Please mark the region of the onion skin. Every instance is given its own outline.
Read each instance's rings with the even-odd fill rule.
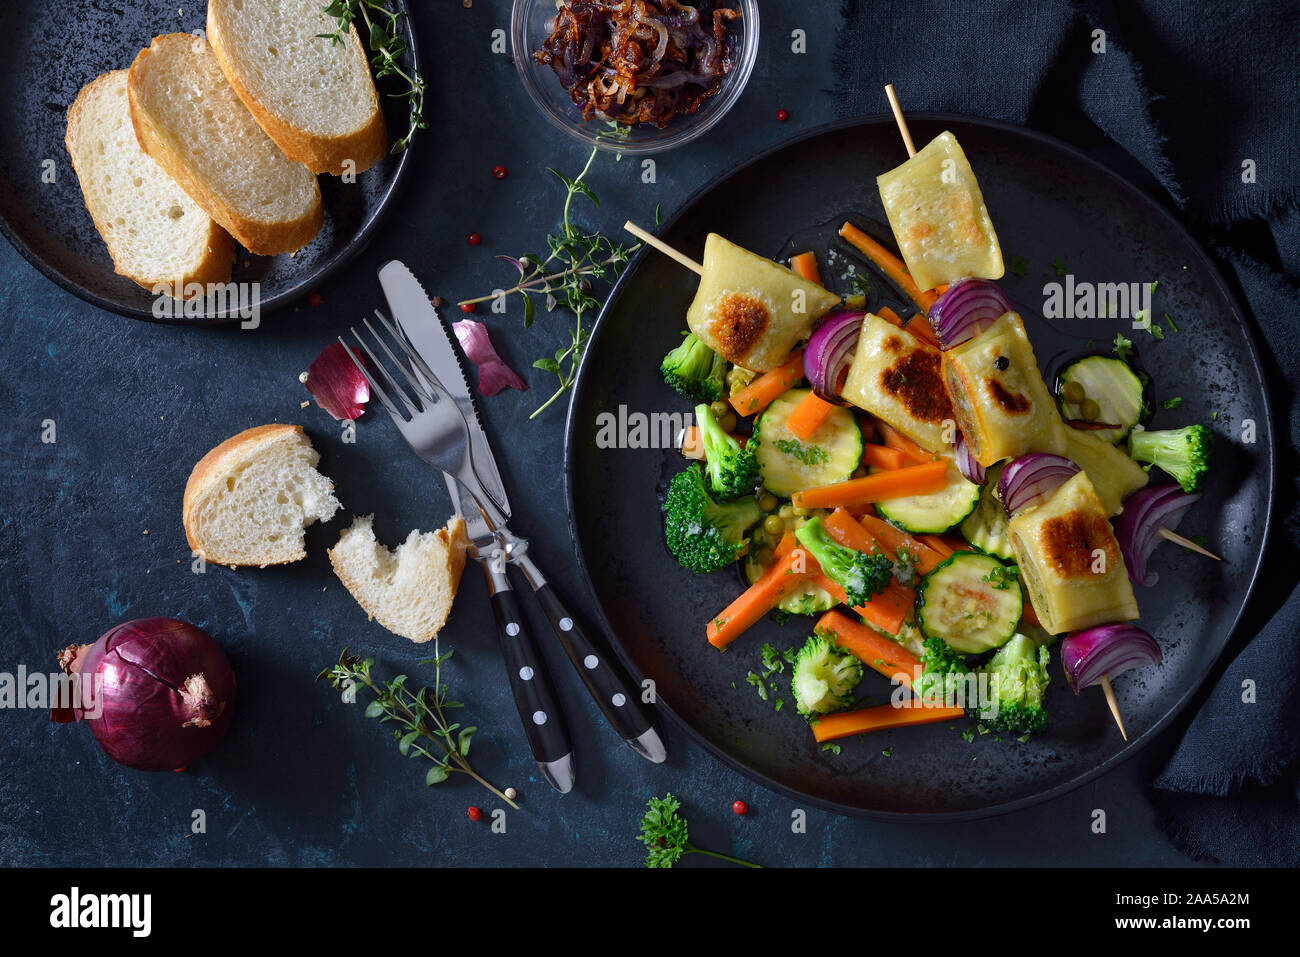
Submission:
[[[369,384],[351,356],[355,355],[357,361],[364,361],[356,349],[349,350],[337,342],[326,346],[309,367],[305,383],[308,390],[316,400],[318,405],[338,421],[354,421],[364,413],[366,404],[370,398]]]
[[[1111,678],[1127,670],[1161,663],[1162,655],[1159,645],[1150,634],[1132,624],[1122,623],[1094,627],[1069,635],[1061,642],[1060,655],[1067,681],[1077,696],[1083,688],[1101,683],[1103,677]]]
[[[1156,546],[1163,540],[1159,535],[1160,528],[1175,529],[1188,509],[1200,498],[1199,494],[1185,493],[1176,483],[1139,489],[1124,501],[1122,511],[1116,522],[1116,534],[1130,579],[1136,585],[1150,587],[1156,584],[1159,577],[1157,573],[1147,570],[1147,563]]]
[[[208,634],[190,623],[171,618],[149,618],[126,622],[108,631],[92,645],[69,648],[60,654],[60,662],[70,674],[80,673],[82,684],[93,683],[97,715],[85,709],[83,700],[73,709],[78,720],[87,720],[96,739],[107,755],[125,766],[146,771],[179,770],[209,753],[225,734],[231,721],[235,691],[235,677],[225,653]]]
[[[962,475],[969,481],[975,484],[982,485],[986,482],[986,470],[971,454],[962,434],[959,431],[954,449],[955,461]]]

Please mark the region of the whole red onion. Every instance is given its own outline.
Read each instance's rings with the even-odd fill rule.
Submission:
[[[72,646],[60,653],[60,662],[69,674],[79,674],[83,692],[74,709],[76,720],[87,720],[97,741],[111,758],[128,767],[150,771],[179,770],[210,752],[225,734],[231,720],[235,690],[234,674],[224,652],[207,633],[187,622],[171,618],[147,618],[128,622],[110,629],[92,645]]]

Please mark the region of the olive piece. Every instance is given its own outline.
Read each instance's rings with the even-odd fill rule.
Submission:
[[[1062,395],[1066,402],[1073,404],[1078,404],[1083,402],[1086,397],[1086,392],[1080,383],[1073,381],[1067,381],[1062,388]]]
[[[777,515],[769,515],[764,519],[763,526],[763,531],[772,536],[779,538],[785,531],[785,524],[782,518]]]

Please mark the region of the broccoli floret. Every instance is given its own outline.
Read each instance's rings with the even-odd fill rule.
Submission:
[[[1134,428],[1129,437],[1129,449],[1131,457],[1138,461],[1156,465],[1176,480],[1185,492],[1195,492],[1204,474],[1208,471],[1212,439],[1211,432],[1199,423],[1179,429],[1148,431],[1139,426]]]
[[[887,587],[893,571],[893,562],[882,552],[867,554],[841,545],[829,535],[820,517],[814,517],[803,524],[796,532],[796,537],[820,566],[822,571],[845,590],[848,606],[855,607],[865,604]]]
[[[794,660],[791,687],[797,709],[802,716],[811,717],[846,708],[852,703],[854,690],[862,679],[864,671],[862,662],[849,652],[835,645],[826,636],[814,635],[809,637]]]
[[[760,477],[756,459],[757,443],[752,440],[743,446],[720,427],[708,404],[699,404],[695,410],[696,420],[700,431],[709,482],[714,493],[727,497],[733,497],[752,492],[759,483]]]
[[[924,653],[920,656],[923,666],[922,676],[914,680],[912,689],[914,694],[924,699],[932,698],[938,703],[957,701],[957,692],[966,675],[970,673],[965,656],[956,651],[940,638],[930,636],[924,640]]]
[[[1050,654],[1048,647],[1041,647],[1024,635],[1015,634],[978,672],[987,677],[989,691],[996,706],[996,715],[992,706],[982,709],[978,716],[991,730],[1014,734],[1023,734],[1042,730],[1047,724],[1047,714],[1043,707],[1043,696],[1050,680],[1048,669]],[[969,713],[976,717],[976,709],[970,708]]]
[[[736,561],[745,550],[748,530],[760,520],[762,513],[756,501],[751,497],[729,502],[714,501],[706,487],[703,473],[697,463],[672,478],[665,500],[667,544],[679,563],[689,570],[700,573],[712,572]]]
[[[661,371],[667,384],[683,396],[694,401],[714,402],[722,398],[727,362],[692,333],[688,333],[681,344],[666,355],[661,364]]]

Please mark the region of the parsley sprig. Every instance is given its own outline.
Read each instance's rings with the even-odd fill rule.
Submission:
[[[342,692],[344,703],[354,703],[358,688],[364,686],[376,696],[365,709],[365,716],[394,723],[393,736],[402,755],[409,757],[423,756],[433,763],[426,774],[426,784],[431,786],[445,781],[454,773],[464,773],[513,808],[518,809],[518,805],[474,770],[467,759],[476,727],[450,721],[445,712],[463,707],[463,703],[449,699],[449,689],[442,679],[442,666],[454,653],[439,654],[435,642],[435,657],[419,662],[434,665],[435,680],[433,688],[423,687],[413,693],[407,686],[407,676],[403,674],[385,683],[371,677],[375,659],[350,656],[345,647],[337,664],[322,671],[316,680],[328,680],[333,687]]]
[[[671,868],[686,854],[696,853],[723,860],[742,866],[756,869],[762,866],[725,855],[696,847],[689,842],[689,830],[687,820],[679,814],[680,802],[670,791],[663,798],[651,797],[647,803],[647,810],[641,822],[641,833],[638,839],[648,848],[644,864],[650,868]]]
[[[350,28],[359,17],[364,28],[358,30],[371,53],[371,64],[376,79],[392,76],[397,77],[406,84],[405,89],[389,96],[409,101],[409,126],[405,135],[393,144],[392,153],[400,153],[408,147],[417,130],[428,128],[423,113],[426,84],[421,74],[413,68],[409,73],[401,67],[401,61],[407,51],[406,43],[398,34],[398,22],[406,14],[388,10],[383,0],[332,0],[324,9],[325,14],[336,19],[338,27],[334,33],[317,35],[337,44],[343,43]]]
[[[540,299],[549,314],[563,305],[574,315],[574,321],[568,344],[557,349],[553,355],[534,360],[533,367],[553,374],[559,379],[556,391],[529,416],[534,419],[573,386],[590,331],[584,322],[586,314],[599,309],[601,303],[593,294],[595,282],[614,282],[640,244],[625,246],[594,230],[590,231],[576,225],[572,219],[574,197],[583,196],[599,208],[599,198],[585,181],[598,152],[594,147],[581,172],[573,179],[553,168],[547,168],[564,185],[566,193],[558,232],[547,236],[548,255],[544,258],[532,253],[520,257],[498,256],[518,269],[518,283],[509,289],[462,301],[458,305],[474,304],[518,294],[523,298],[525,328],[531,327],[536,317],[536,299]]]

